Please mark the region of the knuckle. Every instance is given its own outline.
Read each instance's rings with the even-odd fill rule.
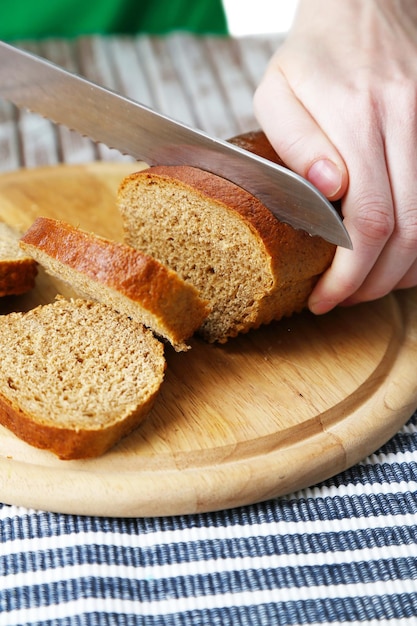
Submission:
[[[407,250],[417,250],[417,205],[414,205],[414,207],[403,210],[402,211],[397,224],[395,235],[402,247]]]
[[[372,197],[361,202],[356,218],[356,228],[360,235],[370,243],[380,244],[382,241],[386,241],[394,231],[395,223],[393,210],[391,204],[383,198]]]
[[[288,137],[281,138],[280,147],[280,153],[283,159],[298,161],[305,153],[305,138],[302,132],[301,132],[296,128],[292,128],[290,133],[286,136]]]

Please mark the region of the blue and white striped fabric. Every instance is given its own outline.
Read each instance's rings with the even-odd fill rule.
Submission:
[[[274,626],[296,624],[417,624],[417,412],[399,433],[381,449],[357,466],[314,488],[260,504],[216,513],[165,518],[119,519],[70,516],[39,512],[5,505],[0,509],[1,529],[0,582],[0,625],[5,626],[208,626]]]

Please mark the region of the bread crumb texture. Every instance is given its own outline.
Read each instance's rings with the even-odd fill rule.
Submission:
[[[3,355],[0,364],[0,422],[24,440],[37,447],[49,449],[60,457],[68,459],[96,456],[105,452],[122,437],[136,428],[150,409],[163,380],[165,363],[162,344],[142,325],[102,304],[81,300],[69,300],[59,297],[55,302],[35,308],[27,313],[13,313],[0,317],[0,349]]]
[[[66,282],[81,297],[100,301],[127,315],[151,329],[160,337],[170,342],[177,351],[188,350],[186,340],[190,338],[208,314],[207,303],[201,299],[196,288],[157,260],[128,245],[110,240],[74,227],[62,221],[39,216],[20,240],[20,246],[52,275]]]
[[[253,196],[235,184],[207,172],[187,166],[156,166],[129,176],[121,182],[118,194],[118,206],[123,219],[126,240],[131,245],[153,256],[174,270],[185,280],[194,285],[209,303],[211,312],[197,331],[208,341],[226,342],[228,338],[299,311],[306,306],[307,300],[319,276],[329,265],[336,247],[318,237],[313,237],[277,220],[264,205]]]

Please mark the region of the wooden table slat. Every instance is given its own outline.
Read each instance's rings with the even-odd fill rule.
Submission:
[[[174,33],[164,37],[142,35],[134,36],[82,37],[71,40],[50,39],[39,42],[16,42],[20,46],[47,58],[71,71],[81,74],[98,83],[143,103],[188,125],[196,127],[217,137],[226,138],[257,127],[252,102],[253,94],[273,50],[279,45],[281,38],[276,36],[248,37],[237,39],[195,35],[184,33]],[[21,167],[34,167],[59,163],[84,163],[96,160],[115,161],[132,161],[130,157],[101,144],[96,144],[75,132],[55,125],[35,114],[17,110],[6,102],[0,100],[0,171],[7,171]]]

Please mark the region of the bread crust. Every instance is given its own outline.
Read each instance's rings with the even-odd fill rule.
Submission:
[[[82,281],[88,296],[100,298],[101,294],[95,289],[89,292],[89,288],[99,285],[112,289],[113,303],[116,309],[131,315],[170,341],[178,351],[187,349],[185,342],[201,324],[208,313],[207,303],[200,298],[196,289],[182,280],[179,276],[153,258],[123,243],[119,243],[82,230],[62,221],[39,216],[20,240],[21,248],[45,265],[46,269],[72,285],[77,290],[77,279]],[[102,301],[108,303],[109,292],[102,292]],[[152,317],[153,325],[143,317],[144,311]],[[51,260],[60,264],[54,272]]]
[[[23,294],[34,288],[38,270],[37,263],[31,258],[17,259],[0,260],[0,297]]]
[[[155,166],[130,175],[120,184],[120,195],[124,194],[126,188],[133,184],[138,177],[148,179],[151,185],[157,183],[160,178],[175,184],[180,183],[194,193],[198,190],[203,201],[205,197],[218,202],[224,209],[240,215],[258,240],[259,245],[263,247],[270,256],[273,270],[280,284],[303,279],[308,276],[319,274],[330,264],[335,252],[335,246],[318,236],[311,236],[307,232],[295,229],[290,225],[280,221],[255,197],[245,190],[232,182],[213,174],[191,166]]]
[[[190,221],[196,220],[198,211],[207,209],[200,220],[212,221],[211,207],[216,204],[219,215],[223,211],[225,221],[230,218],[229,241],[231,245],[236,241],[232,228],[233,223],[245,224],[259,253],[259,258],[268,259],[264,266],[262,285],[263,292],[259,292],[261,283],[254,287],[254,298],[247,298],[240,311],[229,323],[228,328],[220,327],[219,303],[211,299],[201,286],[204,282],[204,275],[195,283],[209,301],[213,311],[199,329],[199,333],[209,341],[224,342],[240,333],[300,311],[307,305],[308,298],[321,274],[328,268],[335,254],[336,246],[317,236],[313,236],[278,220],[259,199],[232,182],[213,174],[191,166],[164,166],[158,165],[126,177],[119,186],[118,205],[123,218],[126,238],[129,244],[143,249],[165,263],[171,266],[171,259],[164,255],[163,243],[153,244],[153,238],[145,234],[145,225],[138,224],[148,219],[147,212],[143,213],[143,195],[145,191],[152,199],[153,190],[163,183],[165,189],[170,185],[176,198],[189,197],[195,200],[196,214],[190,214]],[[282,161],[274,151],[263,132],[255,131],[229,140],[245,149],[283,165]],[[178,248],[173,256],[180,255],[188,233],[184,232],[183,241],[178,240]],[[239,268],[230,266],[230,273],[236,272],[236,293],[239,289]],[[182,209],[176,206],[172,202],[171,211],[173,216]],[[207,249],[201,252],[210,255],[210,242],[206,241]],[[218,272],[218,281],[225,280],[225,273]],[[167,225],[168,236],[181,238],[181,233],[172,236]],[[197,250],[199,238],[197,233],[194,243]],[[182,277],[188,280],[188,268]],[[225,310],[227,303],[223,302],[220,306]],[[184,231],[188,231],[188,224],[184,223]],[[155,223],[155,231],[160,227]]]
[[[66,300],[59,296],[54,303],[39,306],[26,313],[13,313],[0,318],[1,345],[14,352],[6,355],[0,365],[0,423],[21,439],[34,447],[48,450],[64,460],[96,457],[103,454],[139,425],[152,408],[162,383],[166,366],[163,345],[143,326],[99,303],[82,300]],[[114,358],[120,347],[124,352],[122,363]],[[67,404],[61,405],[62,395],[68,395]],[[47,400],[41,397],[46,388],[49,395]],[[81,343],[87,347],[80,355]],[[65,410],[62,406],[71,406],[71,410]],[[58,354],[54,353],[54,347],[58,348]],[[108,344],[114,341],[114,348]]]
[[[20,295],[34,288],[35,284],[35,280],[38,272],[37,263],[29,256],[25,256],[19,247],[19,240],[21,233],[19,230],[4,222],[0,222],[0,297],[12,295]]]
[[[156,390],[141,406],[130,412],[124,419],[104,427],[87,429],[58,427],[51,424],[42,423],[34,419],[32,415],[27,414],[17,405],[0,393],[0,423],[7,428],[23,441],[34,447],[47,450],[62,460],[72,460],[98,457],[104,454],[126,436],[136,429],[150,411],[160,390]]]
[[[229,142],[240,147],[241,148],[258,155],[282,166],[287,167],[282,159],[276,152],[263,131],[259,130],[253,130],[228,139]]]

